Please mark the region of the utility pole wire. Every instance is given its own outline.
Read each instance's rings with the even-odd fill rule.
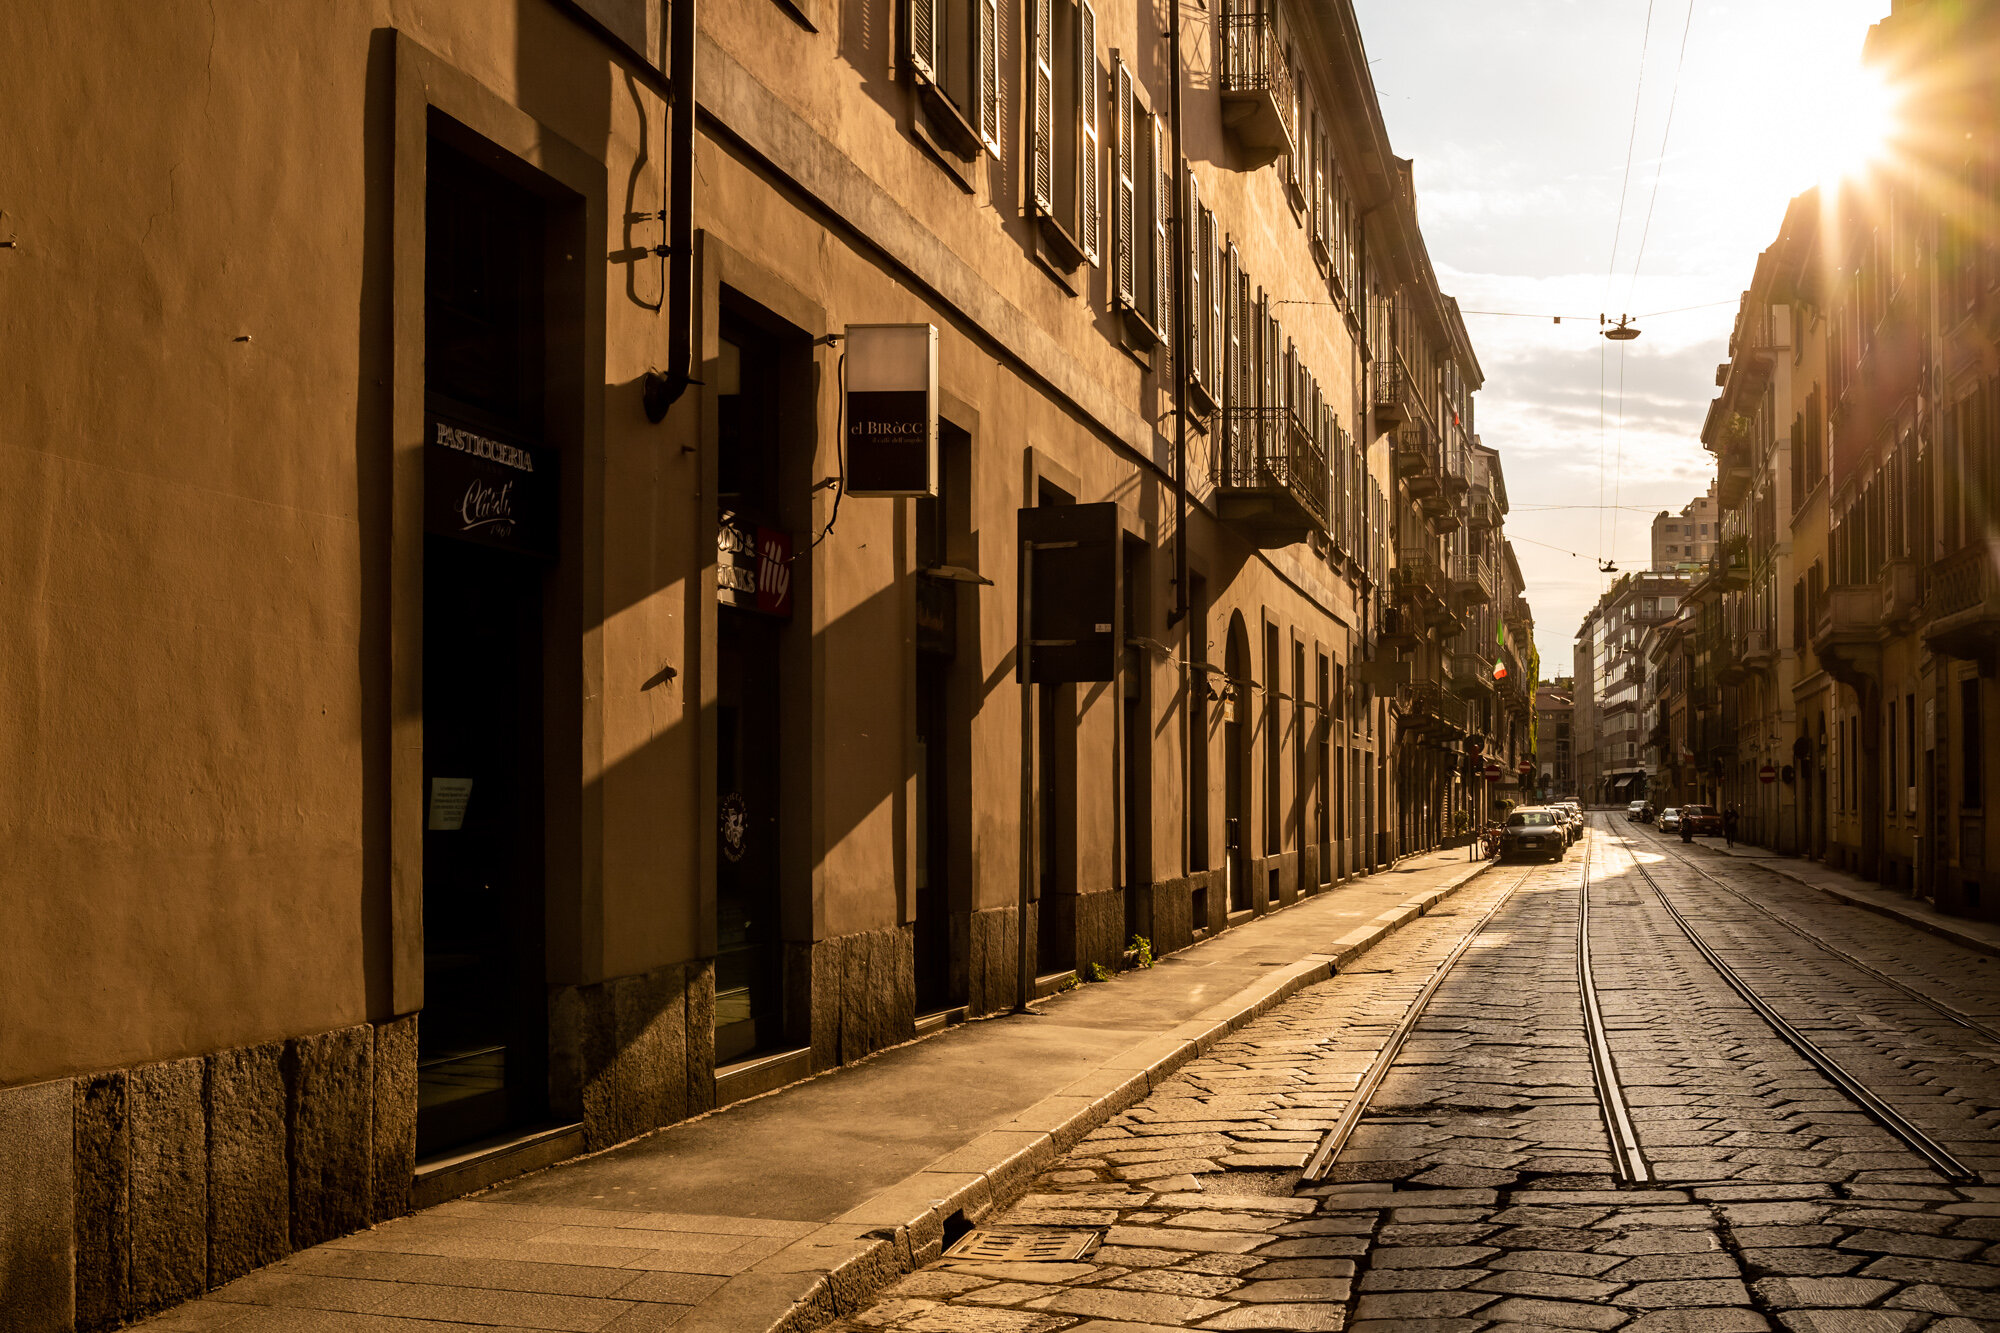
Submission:
[[[1694,10],[1695,0],[1690,0],[1672,86],[1655,178],[1637,254],[1635,258],[1631,285],[1628,289],[1628,305],[1636,293],[1636,281],[1642,264],[1664,168],[1688,41]]]

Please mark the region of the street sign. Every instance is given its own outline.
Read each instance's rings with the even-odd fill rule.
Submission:
[[[1483,778],[1489,782],[1496,782],[1504,778],[1504,769],[1496,762],[1488,762],[1483,771]]]
[[[1775,782],[1779,776],[1777,768],[1768,762],[1759,769],[1759,777],[1762,782],[1767,784]]]
[[[1523,777],[1531,776],[1535,770],[1535,766],[1532,761],[1524,758],[1516,764],[1516,772]]]

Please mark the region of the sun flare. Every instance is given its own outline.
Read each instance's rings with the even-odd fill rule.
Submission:
[[[1800,123],[1803,146],[1818,182],[1829,183],[1858,175],[1886,160],[1896,134],[1900,110],[1898,92],[1877,68],[1857,66],[1844,71],[1831,72],[1819,86],[1815,114]]]

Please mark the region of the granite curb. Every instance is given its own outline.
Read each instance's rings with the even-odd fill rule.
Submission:
[[[982,1135],[729,1280],[674,1324],[679,1333],[807,1333],[856,1308],[881,1287],[939,1257],[949,1229],[954,1235],[1010,1203],[1060,1155],[1220,1041],[1304,988],[1337,974],[1400,928],[1426,914],[1494,864],[1480,859],[1448,882],[1419,893],[1199,1013],[1167,1032],[1137,1044],[1023,1111],[1005,1126]]]

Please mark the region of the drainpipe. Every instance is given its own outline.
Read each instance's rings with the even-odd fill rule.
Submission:
[[[1185,357],[1190,353],[1190,322],[1187,298],[1188,261],[1186,191],[1182,178],[1182,105],[1180,79],[1181,51],[1178,4],[1168,5],[1168,37],[1169,106],[1175,276],[1171,330],[1171,366],[1174,379],[1175,451],[1174,455],[1175,523],[1175,601],[1169,624],[1186,623],[1190,618],[1188,545],[1186,531],[1188,515],[1187,466],[1187,401]],[[1193,874],[1192,747],[1197,741],[1193,705],[1194,680],[1184,667],[1186,702],[1183,708],[1182,789],[1184,874]],[[1191,642],[1183,651],[1184,661],[1193,661]]]
[[[697,0],[675,0],[670,6],[670,65],[667,103],[669,156],[668,169],[669,202],[666,214],[668,353],[665,371],[649,371],[643,383],[643,402],[648,419],[657,424],[694,381],[694,273],[692,247],[692,189],[696,112],[696,80]]]

